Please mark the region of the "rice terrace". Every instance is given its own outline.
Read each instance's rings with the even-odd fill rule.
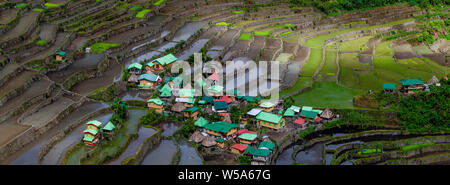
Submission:
[[[9,165],[450,165],[450,64],[449,59],[450,9],[448,0],[182,0],[0,0],[0,164]],[[235,79],[239,72],[226,69],[227,61],[234,64],[240,61],[247,67],[255,64],[255,68],[243,68],[243,80]],[[174,72],[179,63],[191,67]],[[275,91],[280,97],[275,100],[269,95]],[[214,62],[222,67],[207,67]],[[194,65],[200,59],[205,65]],[[261,68],[267,63],[267,74]],[[274,66],[278,66],[279,74],[275,73]],[[267,81],[268,87],[260,89]]]

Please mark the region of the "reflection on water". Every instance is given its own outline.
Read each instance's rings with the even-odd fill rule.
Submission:
[[[151,135],[156,132],[153,128],[141,127],[140,128],[138,134],[138,138],[130,143],[125,151],[121,154],[119,158],[110,163],[110,164],[115,165],[120,165],[123,160],[129,157],[135,156],[136,154],[136,153],[143,142],[143,141]]]
[[[296,159],[297,163],[303,164],[314,165],[318,165],[322,163],[323,149],[324,149],[323,144],[315,144],[315,145],[311,147],[297,153],[296,155]]]
[[[176,153],[177,149],[176,145],[174,144],[172,140],[162,140],[160,144],[153,150],[151,151],[147,154],[142,162],[142,165],[169,165],[171,161],[174,154]]]
[[[162,136],[172,136],[174,132],[180,128],[180,125],[179,124],[171,123],[167,123],[163,124],[163,129]]]
[[[202,164],[202,160],[197,152],[194,147],[190,146],[189,143],[184,140],[180,140],[180,141],[179,145],[181,154],[180,159],[178,164],[181,165],[200,165]]]
[[[299,145],[294,145],[287,148],[281,153],[278,156],[275,163],[277,165],[290,165],[294,163],[294,160],[292,159],[292,155],[295,148],[299,147]]]

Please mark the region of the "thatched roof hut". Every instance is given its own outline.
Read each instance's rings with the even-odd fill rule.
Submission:
[[[439,79],[435,76],[434,76],[426,83],[430,85],[433,84],[439,83]]]
[[[205,147],[210,147],[216,145],[216,142],[214,138],[210,136],[207,136],[204,140],[203,138],[202,145]]]
[[[194,141],[194,142],[198,143],[203,141],[204,140],[206,136],[204,136],[201,132],[197,131],[195,131],[191,136],[189,139],[190,142]]]
[[[223,122],[232,123],[231,119],[230,114],[225,114],[224,117],[223,121],[222,119]]]
[[[138,83],[138,77],[135,73],[131,73],[130,77],[128,78],[128,82],[131,83]]]
[[[174,112],[180,112],[184,110],[185,108],[186,110],[186,108],[183,103],[179,102],[178,102],[174,104],[171,110]]]
[[[329,108],[326,108],[320,115],[321,118],[330,119],[334,117],[334,115]]]
[[[213,113],[212,112],[212,111],[210,107],[205,107],[204,109],[204,113],[208,115]]]

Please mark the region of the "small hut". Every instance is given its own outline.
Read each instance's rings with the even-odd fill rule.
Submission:
[[[216,142],[214,138],[210,136],[208,136],[204,138],[202,142],[202,145],[205,147],[210,147],[216,145]]]
[[[435,76],[434,76],[429,80],[428,80],[427,84],[430,85],[439,83],[439,79]]]
[[[155,112],[162,113],[164,108],[165,102],[158,98],[154,98],[152,99],[148,99],[147,102],[147,106],[149,109],[150,110],[155,110]]]
[[[390,93],[394,92],[396,88],[396,84],[394,83],[384,83],[383,86],[383,91],[386,93]]]
[[[115,126],[112,122],[109,121],[102,129],[104,134],[108,135],[112,135],[114,134]]]
[[[135,73],[131,73],[130,77],[128,79],[128,83],[138,83],[138,77]]]
[[[422,91],[423,89],[424,83],[421,79],[417,78],[415,79],[404,79],[400,80],[402,84],[401,90],[405,93],[410,94],[415,93],[417,91]]]
[[[231,123],[232,123],[231,119],[230,114],[224,114],[224,117],[222,121],[224,122]]]
[[[275,105],[273,103],[269,102],[264,102],[260,104],[259,107],[260,108],[264,110],[266,112],[270,112],[274,109]]]
[[[129,73],[140,74],[141,74],[142,66],[140,63],[133,63],[129,65],[128,68]]]
[[[320,115],[321,118],[326,119],[328,120],[333,118],[334,116],[334,115],[329,108],[326,108]]]
[[[200,108],[196,107],[198,106],[192,106],[194,107],[189,107],[183,110],[184,114],[184,117],[188,118],[192,118],[193,120],[197,120],[199,112],[200,112]]]
[[[56,55],[55,58],[56,61],[60,61],[64,60],[64,58],[66,54],[67,53],[63,51],[59,51],[54,55]]]
[[[225,148],[225,140],[222,138],[218,138],[214,141],[216,141],[216,145],[221,148]]]
[[[171,111],[176,112],[181,112],[186,109],[186,108],[183,103],[179,102],[175,103],[172,107]]]
[[[206,136],[205,136],[199,131],[195,131],[191,136],[189,139],[190,142],[194,141],[194,142],[198,143],[203,141]]]

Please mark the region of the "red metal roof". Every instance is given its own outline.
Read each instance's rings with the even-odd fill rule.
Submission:
[[[315,122],[320,122],[322,119],[320,117],[316,117],[315,120]]]
[[[219,113],[220,116],[231,115],[231,113],[226,113],[223,112]]]
[[[235,144],[230,147],[240,150],[238,151],[245,151],[247,149],[248,145],[240,144]]]
[[[239,135],[243,133],[256,134],[258,133],[256,132],[250,131],[246,129],[241,129],[243,130],[239,130],[237,133],[237,135]]]
[[[299,124],[301,125],[305,123],[305,119],[299,118],[298,119],[294,121],[294,123]]]
[[[223,96],[218,100],[221,101],[225,101],[227,103],[231,103],[232,101],[232,99],[228,96]]]

